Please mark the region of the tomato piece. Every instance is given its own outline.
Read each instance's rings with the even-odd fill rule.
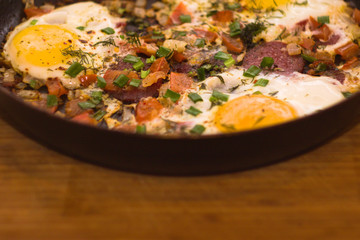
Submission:
[[[68,90],[64,88],[59,79],[57,78],[50,78],[46,81],[46,85],[48,89],[48,91],[50,95],[54,95],[58,97],[62,96],[63,95],[68,93]]]
[[[184,93],[187,89],[191,88],[194,80],[185,73],[181,73],[171,72],[170,75],[170,89],[173,91],[180,93]]]
[[[313,31],[313,36],[318,39],[325,41],[328,41],[330,38],[330,36],[332,33],[331,29],[325,24],[324,25],[320,27]]]
[[[236,39],[230,37],[230,35],[223,33],[222,36],[222,41],[225,46],[226,46],[227,50],[232,52],[240,54],[244,49],[244,45],[240,38]]]
[[[336,49],[335,48],[335,53],[341,55],[342,58],[346,60],[348,60],[355,56],[357,56],[360,52],[359,46],[356,44],[352,42],[350,42],[346,44]]]
[[[153,62],[150,68],[150,72],[152,73],[160,71],[165,73],[166,75],[169,72],[170,68],[168,63],[165,58],[166,57],[163,57],[158,59],[154,62]]]
[[[307,38],[302,38],[300,45],[301,46],[306,49],[308,50],[312,50],[315,44],[315,41],[311,39]]]
[[[342,69],[345,70],[351,69],[356,67],[360,65],[360,61],[358,57],[353,57],[347,61],[343,66]]]
[[[51,12],[51,10],[47,10],[36,7],[32,7],[28,8],[24,10],[25,14],[27,17],[28,18],[34,17],[37,16],[41,16],[47,13]]]
[[[182,2],[180,2],[178,6],[177,6],[169,17],[167,24],[167,25],[180,24],[182,23],[180,19],[180,16],[183,15],[192,15],[190,11],[188,9],[186,5]]]
[[[97,123],[97,121],[93,118],[91,116],[89,112],[84,112],[72,118],[73,121],[84,124],[92,125],[96,125]]]
[[[359,9],[355,9],[353,13],[353,18],[356,23],[360,24],[360,10]]]
[[[213,20],[221,23],[227,23],[233,21],[234,17],[233,15],[233,11],[229,10],[222,10],[224,11],[219,11],[215,14],[212,16]]]
[[[317,29],[318,27],[319,29],[320,24],[314,17],[310,16],[309,18],[309,22],[308,20],[310,26],[310,30],[313,31]]]
[[[138,104],[135,111],[135,116],[137,123],[141,123],[153,120],[154,119],[160,115],[161,111],[163,108],[162,104],[157,100],[154,98],[145,98],[147,99],[142,99]]]
[[[172,57],[173,61],[174,59],[175,61],[180,63],[187,60],[187,59],[184,54],[177,52],[179,51],[174,51],[174,53]]]
[[[106,82],[107,83],[105,88],[103,88],[107,91],[116,91],[120,88],[119,87],[114,85],[113,83],[119,75],[123,74],[127,76],[129,78],[129,82],[133,79],[139,79],[139,77],[137,73],[133,71],[119,70],[108,69],[105,74],[104,77],[104,78]]]
[[[97,75],[95,74],[90,74],[88,75],[83,75],[79,77],[80,82],[83,87],[87,87],[93,83],[95,83],[97,80]]]
[[[194,31],[198,37],[203,38],[205,38],[209,43],[213,43],[218,37],[218,34],[214,32],[201,29],[194,29]]]

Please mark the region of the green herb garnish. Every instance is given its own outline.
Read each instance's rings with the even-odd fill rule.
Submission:
[[[259,86],[264,87],[268,85],[269,81],[269,80],[261,78],[262,79],[257,80],[255,84],[253,85],[255,86]]]
[[[253,65],[249,67],[246,72],[243,73],[243,76],[247,77],[254,78],[261,72],[261,69],[254,65]]]
[[[191,16],[189,15],[180,15],[180,17],[179,18],[182,23],[191,23]]]
[[[202,39],[196,39],[196,42],[195,40],[194,46],[199,47],[197,48],[201,48],[205,46],[205,40],[201,38]]]
[[[129,84],[131,86],[138,88],[141,84],[141,80],[139,79],[132,79]]]
[[[214,55],[215,60],[216,59],[225,61],[231,58],[231,55],[227,53],[220,51],[218,52]]]
[[[171,56],[172,50],[168,48],[166,48],[161,46],[158,50],[157,49],[156,56],[159,58],[163,57],[167,58],[170,54]]]
[[[230,58],[225,61],[224,60],[224,64],[226,67],[230,67],[232,66],[237,62],[232,58],[234,57],[230,57]]]
[[[202,125],[195,125],[190,131],[190,133],[200,135],[203,133],[205,133],[203,132],[207,129]]]
[[[98,121],[99,121],[105,116],[107,112],[102,110],[100,110],[98,111],[91,116],[93,118]]]
[[[152,57],[146,59],[146,63],[150,64],[153,63],[156,59],[154,55],[150,56]]]
[[[121,88],[125,86],[129,80],[129,79],[126,75],[122,74],[120,75],[115,79],[113,83],[114,85],[119,87]]]
[[[37,24],[38,20],[35,19],[31,21],[30,24],[31,26],[32,24],[32,26]]]
[[[302,58],[308,62],[312,63],[317,60],[316,58],[309,55],[303,54],[301,54]]]
[[[106,34],[110,35],[115,33],[115,30],[113,28],[107,27],[108,28],[101,29],[101,33],[102,32]]]
[[[274,59],[271,57],[264,57],[260,65],[261,68],[270,68],[272,67],[274,63]]]
[[[205,69],[201,67],[197,69],[198,79],[201,81],[205,80]]]
[[[329,24],[330,23],[330,19],[329,16],[319,16],[318,15],[317,20],[320,24]]]
[[[97,104],[94,104],[94,103],[90,101],[85,101],[87,102],[82,102],[78,103],[78,106],[82,109],[84,110],[89,109],[95,108]]]
[[[196,93],[191,93],[189,94],[188,95],[188,96],[192,101],[193,102],[195,103],[203,101],[202,97]]]
[[[134,64],[140,61],[140,58],[136,56],[132,55],[128,54],[130,55],[125,56],[125,59],[124,57],[123,62],[130,63]]]
[[[203,112],[198,109],[192,106],[188,109],[184,111],[190,115],[197,116]]]
[[[85,69],[79,62],[74,62],[65,72],[65,74],[69,75],[70,77],[75,78],[79,73]]]
[[[146,129],[147,131],[146,126],[147,125],[138,125],[136,128],[136,133],[139,134],[146,134]]]
[[[98,79],[97,84],[97,86],[100,88],[105,88],[107,84],[105,79],[103,77],[99,76],[97,76],[97,81]]]
[[[350,92],[342,92],[343,96],[346,98],[348,98],[352,96],[352,93]]]
[[[214,90],[212,94],[212,95],[209,100],[210,100],[210,102],[216,103],[220,101],[221,102],[227,102],[229,98],[229,95],[224,94],[216,90]]]
[[[53,107],[58,105],[58,100],[57,96],[53,95],[48,95],[47,98],[47,107]]]
[[[140,75],[142,79],[146,78],[150,73],[150,70],[144,71],[145,70],[141,70],[141,74]]]
[[[181,95],[180,94],[169,89],[168,88],[164,96],[166,98],[170,98],[171,101],[175,103],[176,102],[178,101]]]
[[[139,71],[145,66],[143,62],[142,62],[140,59],[137,63],[133,64],[133,68],[137,71]]]

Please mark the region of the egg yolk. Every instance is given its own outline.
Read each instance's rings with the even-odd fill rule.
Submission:
[[[215,117],[215,126],[222,132],[233,132],[258,128],[264,127],[281,123],[288,121],[297,117],[296,110],[288,104],[275,98],[262,95],[253,95],[251,96],[243,96],[230,101],[219,108]]]
[[[283,5],[291,1],[289,0],[247,0],[244,2],[248,3],[245,5],[248,7],[260,8],[261,9],[275,8],[279,6]]]
[[[61,51],[73,44],[76,35],[66,29],[60,27],[55,25],[37,25],[28,27],[16,34],[12,41],[11,46],[12,51],[16,53],[16,62],[20,65],[26,63],[34,66],[47,67],[56,65],[67,62],[70,57],[68,56],[64,56]]]

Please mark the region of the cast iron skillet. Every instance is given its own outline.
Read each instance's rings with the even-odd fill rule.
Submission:
[[[330,108],[312,115],[285,124],[257,130],[226,135],[208,136],[197,138],[168,138],[138,135],[107,130],[75,123],[49,114],[27,104],[17,98],[7,90],[0,87],[0,112],[3,118],[16,128],[45,145],[58,151],[92,163],[127,171],[167,175],[196,175],[220,173],[248,169],[270,164],[304,152],[315,147],[348,129],[359,120],[360,112],[360,94],[356,94],[344,101]],[[23,5],[21,0],[0,0],[0,42],[11,27],[16,26],[23,16]],[[353,3],[360,7],[360,0]],[[39,5],[45,1],[38,1]]]

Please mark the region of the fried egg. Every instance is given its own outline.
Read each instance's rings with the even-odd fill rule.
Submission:
[[[78,87],[79,83],[77,79],[70,79],[72,78],[64,74],[64,69],[67,69],[75,61],[79,62],[86,67],[93,68],[101,66],[105,58],[113,52],[114,46],[106,47],[99,45],[95,47],[94,44],[107,39],[109,35],[101,31],[106,28],[116,29],[116,23],[120,21],[111,16],[107,8],[92,2],[83,2],[56,9],[51,13],[38,17],[34,17],[16,27],[9,37],[4,49],[5,56],[16,70],[24,75],[27,74],[37,79],[60,78],[67,87],[74,88]]]

